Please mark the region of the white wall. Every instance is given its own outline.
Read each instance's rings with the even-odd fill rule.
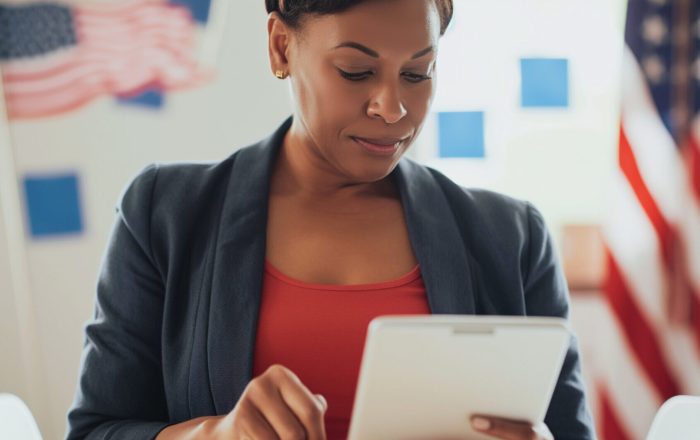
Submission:
[[[12,122],[10,136],[17,174],[79,170],[86,230],[82,236],[39,240],[26,239],[25,251],[30,274],[30,289],[41,357],[40,371],[47,386],[39,399],[31,397],[23,383],[19,329],[9,284],[7,243],[0,227],[0,350],[7,354],[0,363],[0,391],[15,392],[26,398],[38,417],[45,439],[61,439],[65,428],[65,414],[71,401],[76,382],[85,321],[90,318],[97,273],[113,219],[115,202],[127,181],[148,163],[178,160],[220,160],[240,147],[264,137],[290,113],[287,84],[272,77],[267,60],[265,16],[262,0],[245,0],[231,4],[226,20],[227,25],[216,82],[195,90],[168,94],[166,107],[159,111],[120,106],[108,98],[101,99],[78,111],[55,118],[32,121]],[[537,202],[555,233],[563,222],[601,220],[604,210],[604,182],[591,179],[606,179],[613,160],[615,92],[608,88],[591,97],[574,95],[577,101],[587,103],[586,111],[599,110],[603,115],[592,115],[572,133],[571,123],[554,114],[543,117],[524,115],[502,147],[504,160],[500,177],[485,182],[488,186]],[[590,1],[590,8],[609,8],[604,0]],[[561,2],[580,5],[575,0]],[[558,123],[553,130],[549,122]]]
[[[434,118],[428,120],[413,155],[438,168],[463,185],[486,187],[532,201],[544,213],[557,241],[562,224],[573,222],[598,222],[604,218],[606,204],[605,195],[615,165],[619,115],[620,75],[624,23],[627,0],[500,0],[494,1],[456,0],[453,24],[441,42],[438,63],[438,89],[433,107],[434,111],[480,110],[485,112],[486,159],[436,159],[437,138]],[[519,60],[524,57],[566,58],[569,66],[569,107],[561,109],[521,108]]]
[[[15,308],[11,278],[10,263],[10,257],[6,251],[8,243],[6,238],[4,221],[0,215],[0,264],[0,336],[0,354],[0,391],[26,395],[26,385],[22,367],[22,362],[18,323]]]
[[[79,237],[33,240],[27,236],[26,248],[41,351],[43,359],[42,369],[47,385],[43,396],[49,408],[48,416],[40,416],[40,426],[46,439],[61,439],[65,428],[65,415],[74,393],[83,338],[83,325],[91,316],[97,273],[113,219],[115,202],[127,181],[149,162],[183,160],[220,160],[236,149],[265,136],[291,112],[286,84],[271,76],[267,60],[265,14],[263,2],[237,2],[228,12],[227,27],[216,81],[200,89],[167,94],[165,109],[158,111],[117,105],[112,98],[101,99],[78,111],[50,119],[13,122],[9,128],[17,174],[78,170],[84,211],[85,233]],[[27,397],[21,386],[17,327],[11,312],[11,296],[5,286],[8,255],[0,234],[0,319],[3,331],[2,345],[3,353],[13,353],[0,364],[0,391],[11,391]],[[29,401],[33,411],[40,403]]]

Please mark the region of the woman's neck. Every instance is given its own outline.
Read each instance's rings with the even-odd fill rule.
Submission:
[[[271,187],[272,193],[278,195],[292,195],[321,200],[331,200],[364,198],[368,197],[397,197],[396,187],[388,176],[378,181],[370,182],[356,182],[345,176],[330,163],[318,152],[313,147],[310,140],[304,138],[295,132],[292,127],[285,136],[273,172]]]

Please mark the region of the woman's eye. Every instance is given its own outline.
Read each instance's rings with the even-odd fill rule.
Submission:
[[[370,71],[361,72],[355,73],[347,72],[340,69],[338,69],[339,73],[346,79],[353,81],[360,81],[370,76],[372,72]]]
[[[403,75],[407,80],[414,83],[418,83],[427,80],[431,79],[432,77],[426,75],[418,74],[407,72],[406,71]]]
[[[339,73],[346,79],[353,81],[360,81],[365,79],[371,76],[373,72],[371,71],[358,72],[356,73],[352,72],[348,72],[338,69]],[[401,75],[410,82],[414,83],[418,83],[427,80],[431,79],[432,77],[425,75],[408,72],[405,72]]]

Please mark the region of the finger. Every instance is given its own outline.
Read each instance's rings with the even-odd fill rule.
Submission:
[[[316,397],[300,380],[293,372],[287,370],[286,379],[281,381],[279,389],[281,396],[289,406],[306,429],[307,437],[310,440],[325,440],[326,436],[325,430],[324,415],[326,407],[325,398],[322,400]]]
[[[249,392],[250,400],[260,414],[272,428],[273,432],[281,438],[307,438],[306,429],[280,394],[277,384],[269,379],[265,381],[257,381],[255,384],[251,384]]]
[[[535,430],[532,423],[485,416],[473,416],[471,420],[472,427],[477,431],[505,440],[536,440],[543,439]]]
[[[242,422],[241,431],[242,429],[241,439],[251,440],[254,439],[262,439],[279,440],[280,437],[276,434],[275,430],[268,422],[261,412],[252,404],[242,406],[241,411],[242,411],[241,424]]]
[[[553,434],[551,432],[548,427],[545,423],[541,423],[534,427],[535,432],[541,437],[537,437],[547,440],[554,440]]]
[[[315,397],[319,400],[322,405],[324,409],[324,413],[327,410],[328,406],[327,400],[326,400],[324,396],[320,394],[315,394]]]

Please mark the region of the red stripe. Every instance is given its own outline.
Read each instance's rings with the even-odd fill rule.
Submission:
[[[659,400],[663,401],[679,393],[679,387],[666,362],[657,337],[632,295],[610,250],[606,248],[607,270],[606,278],[604,282],[604,291],[622,329],[627,343],[635,354],[638,362],[658,394]]]
[[[684,149],[685,158],[689,177],[690,187],[691,194],[687,195],[696,199],[696,205],[700,206],[700,143],[698,137],[700,133],[691,132],[688,138],[688,143]],[[690,280],[686,280],[690,292],[691,328],[698,353],[700,353],[700,293]],[[687,264],[700,264],[700,261],[688,261]],[[689,225],[689,227],[700,227],[700,225]],[[693,243],[685,243],[686,247]],[[687,258],[688,252],[685,253]]]
[[[689,139],[689,144],[686,150],[687,154],[687,160],[689,167],[690,178],[695,198],[700,202],[700,141],[695,136],[691,135]],[[699,132],[698,136],[700,136]]]
[[[178,14],[189,19],[191,14],[187,8],[183,6],[165,3],[145,5],[137,2],[135,5],[130,6],[128,10],[110,10],[103,7],[105,6],[98,6],[91,8],[88,6],[80,6],[73,9],[75,15],[79,14],[83,17],[88,19],[103,20],[110,21],[114,18],[130,20],[134,20],[134,15],[138,18],[149,15],[156,15],[164,11]]]
[[[10,72],[4,72],[3,75],[6,82],[17,82],[31,80],[42,80],[46,78],[51,78],[80,66],[93,64],[98,65],[106,65],[113,54],[121,56],[129,51],[133,51],[133,48],[127,48],[120,52],[116,52],[100,51],[95,48],[88,54],[84,47],[70,54],[66,54],[66,60],[60,64],[56,64],[45,70],[38,70],[26,72],[22,72],[17,68]],[[192,54],[184,53],[181,47],[172,47],[161,45],[149,44],[150,50],[160,50],[167,52],[174,65],[195,65]]]
[[[104,94],[114,92],[113,88],[104,85],[97,89],[88,91],[84,90],[85,94],[83,96],[65,100],[61,103],[41,103],[36,105],[28,106],[21,97],[15,99],[24,105],[18,105],[10,100],[6,101],[7,113],[9,119],[27,119],[43,117],[54,115],[79,108],[87,104],[94,99]],[[165,84],[162,81],[155,79],[138,87],[138,88],[120,93],[119,95],[125,97],[132,96],[151,88],[175,91],[187,88],[195,84],[203,83],[212,79],[213,75],[202,74],[186,84],[171,85]]]
[[[601,440],[631,440],[634,438],[624,430],[623,425],[620,421],[618,416],[615,411],[615,407],[605,386],[601,385],[598,388],[599,413],[600,415],[599,429],[601,433]]]
[[[27,119],[51,116],[66,112],[79,108],[91,102],[97,95],[87,95],[71,102],[66,102],[60,105],[48,107],[40,107],[38,106],[30,111],[24,110],[19,111],[8,103],[7,110],[8,119],[15,119],[20,118]]]
[[[696,290],[691,290],[691,315],[692,331],[694,336],[694,340],[699,354],[700,352],[700,292],[694,291]]]
[[[620,133],[619,156],[619,165],[630,184],[637,197],[637,198],[656,232],[658,237],[663,260],[668,270],[672,269],[674,265],[673,245],[674,239],[674,233],[669,223],[665,218],[647,187],[642,177],[633,151],[625,134],[624,127],[621,126]]]
[[[30,79],[36,80],[55,76],[72,69],[77,65],[94,63],[105,64],[112,56],[132,55],[134,46],[126,46],[119,50],[107,49],[105,44],[84,44],[65,54],[64,59],[43,70],[34,70],[22,71],[20,67],[14,63],[4,73],[5,81],[22,81]],[[171,59],[180,63],[193,63],[193,54],[184,47],[176,44],[185,42],[164,36],[158,40],[142,41],[143,45],[153,50],[161,50],[169,55]]]
[[[171,5],[162,0],[155,1],[149,0],[141,0],[139,1],[134,1],[121,4],[84,4],[77,7],[76,10],[80,10],[82,12],[93,14],[99,16],[101,15],[106,16],[121,14],[129,14],[135,11],[157,7],[157,8],[168,7],[180,8],[182,6],[176,5]]]

